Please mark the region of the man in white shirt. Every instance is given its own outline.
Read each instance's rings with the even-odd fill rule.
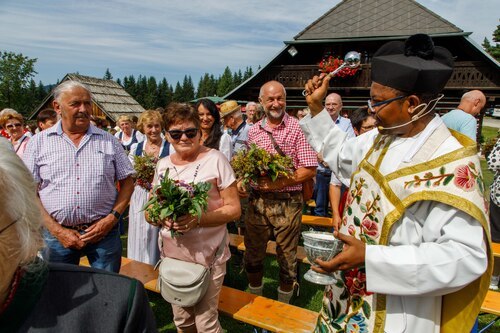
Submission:
[[[315,192],[315,207],[313,210],[313,215],[326,217],[328,214],[328,206],[331,199],[337,203],[340,201],[341,191],[341,184],[332,173],[326,162],[322,159],[322,155],[321,151],[318,155],[318,166],[316,175]],[[342,130],[347,133],[347,137],[354,137],[355,135],[350,119],[340,116],[343,106],[342,99],[340,95],[336,93],[330,93],[325,99],[325,109],[330,115],[335,124]],[[334,221],[339,220],[337,207],[332,207],[332,213]],[[333,191],[330,191],[330,184],[335,187]],[[333,195],[333,199],[329,197]]]
[[[376,119],[378,128],[350,140],[345,140],[346,134],[337,128],[327,113],[322,111],[322,101],[327,91],[330,77],[316,76],[306,84],[307,100],[311,115],[304,118],[300,123],[308,141],[316,151],[323,150],[325,160],[341,181],[350,185],[340,229],[335,235],[344,242],[344,250],[328,262],[317,260],[320,268],[312,268],[320,272],[335,272],[338,282],[326,287],[323,304],[317,327],[318,332],[350,331],[354,328],[364,332],[470,332],[487,291],[492,267],[487,228],[487,220],[481,169],[474,142],[462,136],[454,138],[434,110],[440,95],[453,70],[453,58],[450,52],[434,44],[429,36],[421,34],[410,37],[406,42],[394,41],[383,45],[372,57],[372,81],[368,106]]]

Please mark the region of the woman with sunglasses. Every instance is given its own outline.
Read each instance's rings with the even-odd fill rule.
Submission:
[[[216,149],[222,152],[227,159],[230,160],[232,155],[232,148],[231,137],[227,133],[223,132],[219,111],[215,103],[208,99],[201,99],[196,103],[195,108],[197,110],[201,123],[201,140],[204,146]]]
[[[12,144],[17,155],[22,158],[24,152],[27,144],[30,138],[25,132],[24,121],[22,115],[18,113],[13,110],[15,112],[4,112],[0,119],[0,123],[10,136],[10,140]]]
[[[208,211],[203,212],[199,220],[197,216],[187,215],[178,218],[176,222],[167,219],[161,222],[165,228],[160,230],[161,256],[189,262],[194,262],[211,268],[211,276],[212,280],[204,297],[195,305],[191,307],[183,307],[172,305],[175,324],[179,332],[222,332],[218,317],[218,300],[226,269],[226,262],[230,257],[227,235],[226,223],[238,219],[241,213],[239,197],[237,192],[235,175],[226,157],[220,151],[205,146],[201,144],[200,118],[197,111],[191,106],[187,104],[171,103],[163,116],[167,132],[166,137],[176,151],[159,161],[154,179],[153,186],[157,184],[160,177],[168,169],[170,178],[188,183],[193,182],[208,182],[212,185],[208,195]],[[179,235],[172,237],[170,230],[178,231]],[[223,248],[222,254],[217,255],[219,247]]]

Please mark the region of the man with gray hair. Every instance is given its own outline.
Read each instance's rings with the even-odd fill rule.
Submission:
[[[27,146],[24,157],[24,161],[38,185],[38,195],[43,206],[42,217],[45,228],[44,235],[46,246],[42,254],[45,259],[51,262],[69,263],[78,265],[81,255],[86,255],[92,267],[119,272],[121,260],[121,244],[117,222],[121,214],[128,205],[133,189],[132,177],[134,170],[120,143],[110,134],[90,124],[90,116],[92,109],[91,93],[85,85],[75,81],[65,81],[54,90],[53,108],[61,118],[54,126],[34,136]],[[116,180],[120,186],[119,193],[115,185]]]
[[[232,157],[238,151],[243,149],[247,149],[248,145],[248,132],[251,126],[245,122],[244,122],[242,113],[241,108],[235,100],[230,100],[225,102],[221,104],[220,109],[221,118],[224,122],[224,125],[230,129],[231,129],[232,153]]]
[[[475,141],[477,137],[477,126],[476,117],[484,107],[486,103],[486,97],[480,90],[473,90],[466,93],[462,97],[459,106],[455,109],[450,111],[441,117],[448,128],[452,129],[466,135]]]

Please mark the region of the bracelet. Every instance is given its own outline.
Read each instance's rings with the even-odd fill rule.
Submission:
[[[120,219],[121,215],[118,211],[114,210],[113,210],[109,213],[112,214],[115,218]]]

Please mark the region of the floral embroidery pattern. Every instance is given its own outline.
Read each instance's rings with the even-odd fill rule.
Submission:
[[[352,296],[362,296],[374,294],[366,291],[366,274],[364,270],[356,268],[345,273],[345,283],[349,291]]]
[[[410,187],[420,187],[422,184],[429,188],[443,185],[444,186],[448,186],[453,179],[453,184],[459,188],[467,192],[475,190],[474,189],[476,185],[482,194],[484,193],[484,183],[482,175],[480,171],[473,162],[470,162],[466,165],[461,165],[455,168],[454,173],[447,173],[445,168],[443,165],[439,170],[439,174],[435,175],[431,172],[427,172],[422,176],[415,175],[413,179],[404,183],[404,188],[406,189]]]
[[[378,204],[380,200],[380,195],[373,192],[371,192],[372,200],[368,200],[365,202],[361,202],[361,198],[363,195],[363,190],[368,188],[365,179],[361,178],[359,180],[355,180],[354,188],[348,192],[346,203],[348,216],[352,216],[353,212],[352,205],[355,201],[358,206],[359,204],[359,209],[364,215],[361,217],[357,216],[353,216],[354,225],[359,228],[359,238],[367,244],[376,244],[375,238],[379,235],[379,220],[376,215],[377,212],[380,212],[380,208]],[[349,226],[348,231],[350,235],[355,236],[356,234],[356,230],[353,226]],[[343,220],[344,226],[347,222],[347,216],[344,216]]]

